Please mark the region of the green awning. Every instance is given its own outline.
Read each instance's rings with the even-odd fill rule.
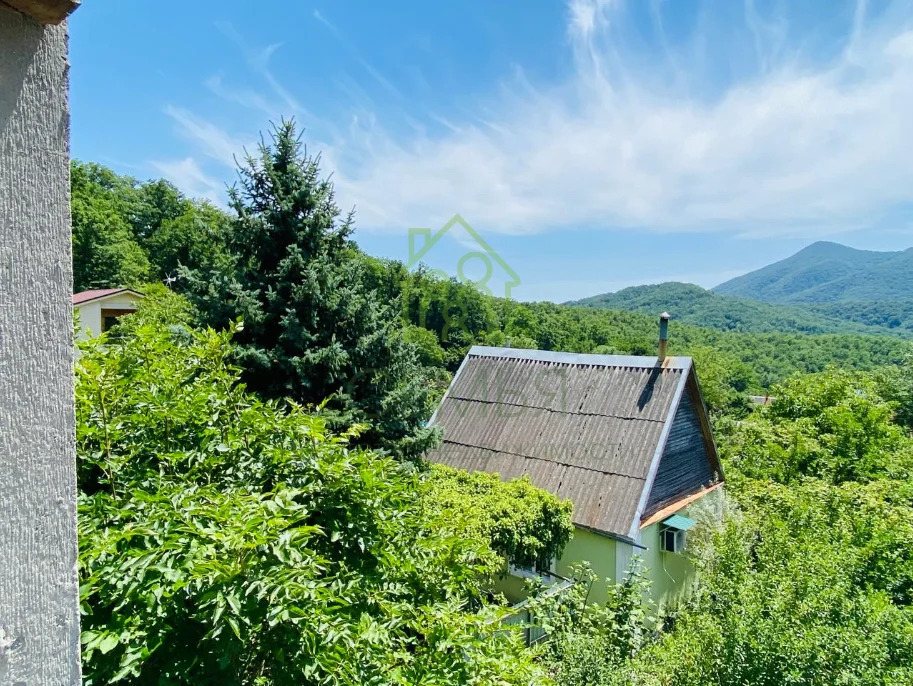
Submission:
[[[695,526],[696,522],[690,518],[676,514],[662,521],[662,524],[667,527],[683,531],[686,531]]]

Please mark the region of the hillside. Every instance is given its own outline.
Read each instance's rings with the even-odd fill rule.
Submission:
[[[716,293],[778,303],[821,303],[913,300],[913,248],[897,252],[882,252],[859,250],[831,242],[816,242],[788,258],[723,283],[713,289]]]
[[[800,304],[784,304],[764,302],[719,294],[692,284],[669,282],[661,284],[631,287],[612,293],[603,294],[568,303],[572,305],[640,312],[654,314],[666,310],[677,320],[703,327],[726,331],[765,333],[778,332],[816,334],[847,333],[913,337],[913,302]]]

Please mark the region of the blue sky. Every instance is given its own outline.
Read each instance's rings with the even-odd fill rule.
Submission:
[[[409,227],[438,228],[459,212],[522,279],[513,297],[562,301],[641,283],[681,280],[710,286],[788,255],[814,240],[829,239],[866,249],[895,250],[913,246],[913,4],[906,2],[774,2],[723,0],[581,0],[502,3],[480,0],[446,3],[345,1],[332,2],[86,0],[70,21],[73,155],[140,178],[166,176],[189,194],[225,203],[225,186],[235,178],[233,155],[252,148],[271,120],[293,116],[304,130],[309,151],[322,153],[324,169],[334,177],[340,207],[356,209],[357,240],[369,253],[407,260]],[[454,231],[430,250],[425,261],[451,274],[472,245],[468,236]]]

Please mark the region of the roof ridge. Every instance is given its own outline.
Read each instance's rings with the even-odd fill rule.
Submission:
[[[559,364],[620,368],[659,369],[666,371],[685,371],[691,368],[694,360],[689,356],[666,357],[661,363],[657,356],[611,355],[588,353],[578,353],[473,345],[466,357],[486,357],[548,362]]]

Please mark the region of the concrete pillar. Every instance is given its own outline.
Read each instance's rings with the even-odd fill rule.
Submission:
[[[67,38],[65,24],[47,26],[0,1],[0,685],[36,686],[80,683],[73,386],[72,281],[69,196],[69,131]]]

